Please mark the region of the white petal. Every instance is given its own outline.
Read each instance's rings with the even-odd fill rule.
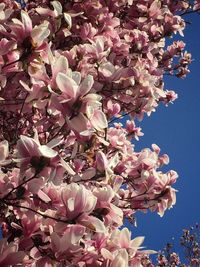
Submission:
[[[62,6],[60,2],[58,1],[52,1],[51,4],[54,8],[55,15],[56,17],[62,14]]]
[[[46,23],[44,23],[38,26],[35,26],[31,33],[31,36],[33,40],[34,45],[36,46],[40,46],[43,42],[49,35],[50,34],[50,30],[48,28],[48,24]]]
[[[68,199],[67,202],[67,208],[70,210],[68,211],[72,211],[70,212],[74,211],[75,202],[75,198],[73,197],[72,197]]]
[[[66,13],[64,13],[64,18],[67,23],[69,26],[70,29],[72,26],[72,20],[70,15]]]
[[[48,158],[52,158],[58,155],[58,152],[50,148],[46,145],[43,145],[39,147],[39,150],[43,156]]]
[[[21,13],[22,22],[24,26],[25,31],[26,33],[30,33],[32,29],[32,22],[27,12],[26,12],[22,10]]]
[[[82,96],[86,95],[91,89],[93,85],[94,82],[93,77],[94,76],[88,75],[83,81],[80,86],[79,89],[79,94]]]
[[[63,142],[63,137],[58,137],[52,140],[48,143],[47,144],[49,148],[53,148],[59,145]]]
[[[51,200],[46,193],[45,193],[41,190],[39,190],[37,194],[41,200],[42,200],[46,203],[50,202]]]
[[[131,247],[138,248],[139,248],[142,243],[143,243],[144,239],[144,237],[140,236],[142,237],[137,237],[131,241]]]
[[[55,62],[52,67],[53,76],[56,77],[59,72],[64,73],[66,73],[69,67],[68,65],[68,61],[67,58],[61,55],[60,57],[55,60]]]
[[[72,78],[76,83],[77,84],[79,85],[81,81],[81,73],[76,71],[75,71],[73,72],[72,73]]]
[[[8,157],[9,153],[9,147],[8,142],[9,141],[5,140],[1,142],[0,143],[0,161],[2,161],[6,159]]]
[[[71,175],[75,175],[76,174],[73,169],[72,169],[68,163],[61,158],[60,161],[63,168]]]
[[[71,78],[62,73],[58,73],[57,77],[56,78],[56,82],[60,90],[65,94],[71,98],[75,98],[77,94],[77,91],[78,87],[75,81]]]
[[[101,130],[107,128],[108,126],[107,120],[105,114],[100,110],[95,110],[94,114],[91,119],[90,121],[94,128],[98,130]]]

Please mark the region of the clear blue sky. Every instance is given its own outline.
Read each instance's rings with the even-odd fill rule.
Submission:
[[[142,235],[146,237],[144,245],[152,249],[158,250],[164,247],[167,242],[170,242],[172,237],[178,238],[182,233],[182,229],[191,226],[200,221],[200,129],[200,46],[200,15],[194,14],[191,16],[185,16],[186,20],[191,22],[193,25],[188,25],[183,40],[187,43],[186,50],[192,53],[194,61],[190,67],[191,72],[186,79],[182,80],[175,78],[167,78],[165,81],[165,89],[175,89],[179,97],[173,105],[169,105],[168,108],[163,106],[155,113],[151,117],[147,117],[139,124],[143,129],[144,135],[136,145],[137,150],[146,147],[150,147],[153,142],[160,146],[161,152],[169,154],[170,159],[170,163],[166,168],[176,170],[180,176],[174,187],[178,190],[177,197],[177,203],[174,208],[166,212],[162,219],[156,214],[149,213],[147,214],[137,214],[138,228],[131,228],[133,236]]]

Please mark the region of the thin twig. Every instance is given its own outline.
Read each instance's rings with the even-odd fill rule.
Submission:
[[[34,175],[34,176],[31,177],[20,184],[16,187],[15,187],[9,192],[7,192],[9,193],[5,195],[2,199],[3,200],[7,199],[11,194],[22,186],[35,178],[36,178],[36,177],[38,173],[37,171]]]
[[[53,217],[49,215],[44,214],[29,207],[28,207],[21,205],[4,201],[5,204],[8,205],[19,208],[26,209],[35,213],[41,216],[46,219],[46,218],[56,220],[54,221],[61,222],[71,224],[72,224],[72,222],[68,220],[65,220],[58,218]]]

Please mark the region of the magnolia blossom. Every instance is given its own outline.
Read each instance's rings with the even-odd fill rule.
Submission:
[[[29,164],[38,171],[39,171],[45,167],[49,162],[49,160],[56,157],[58,153],[50,147],[47,145],[40,145],[39,141],[36,136],[36,138],[35,139],[25,136],[21,136],[19,142],[18,140],[17,149],[17,161],[19,161],[20,162],[21,170],[25,170],[27,168],[27,164]]]
[[[0,242],[0,253],[1,251],[0,260],[0,264],[3,266],[14,266],[19,264],[22,263],[23,259],[24,259],[26,254],[22,251],[18,251],[18,247],[17,243],[15,244],[14,242],[7,244],[7,240],[5,239],[1,239]]]
[[[94,93],[89,93],[94,83],[93,78],[90,74],[80,83],[81,79],[81,74],[78,72],[75,73],[72,73],[72,77],[67,76],[62,73],[58,73],[56,80],[58,87],[61,91],[61,95],[59,97],[61,103],[67,103],[67,107],[71,113],[71,117],[70,124],[76,131],[80,132],[87,129],[87,128],[84,129],[88,118],[91,126],[99,130],[103,129],[107,127],[107,120],[104,114],[100,109],[101,105],[101,96]],[[75,114],[80,111],[80,115]],[[83,123],[81,126],[81,121]]]
[[[21,41],[23,41],[28,37],[30,36],[32,45],[35,47],[39,48],[42,44],[45,39],[46,38],[47,38],[50,33],[50,31],[49,31],[47,22],[44,21],[42,25],[36,26],[33,29],[32,21],[28,13],[22,10],[21,13],[21,21],[17,19],[13,18],[12,20],[13,24],[11,24],[12,33],[15,37],[16,38],[21,38]]]
[[[79,186],[76,184],[70,184],[70,185],[63,189],[62,194],[62,198],[63,204],[66,210],[66,214],[67,218],[72,219],[76,218],[82,214],[82,213],[86,213],[89,214],[94,210],[96,203],[96,197],[88,190],[83,186]]]
[[[0,266],[17,266],[38,267],[42,266],[97,267],[152,267],[149,256],[153,251],[141,247],[145,237],[131,238],[131,232],[122,225],[127,219],[134,224],[137,211],[151,211],[163,216],[166,210],[172,207],[176,201],[176,190],[173,186],[179,176],[174,170],[162,171],[162,166],[169,164],[169,158],[157,145],[137,151],[134,142],[143,136],[138,119],[142,120],[146,113],[149,117],[163,102],[166,106],[177,98],[177,93],[165,89],[163,78],[165,74],[183,78],[189,71],[188,67],[192,60],[182,41],[172,41],[175,34],[182,35],[186,24],[182,15],[199,10],[199,1],[118,0],[114,1],[39,1],[17,1],[3,0],[0,4],[0,220],[3,238],[0,242]],[[165,264],[165,259],[159,259],[160,264]],[[178,261],[174,254],[174,263]]]

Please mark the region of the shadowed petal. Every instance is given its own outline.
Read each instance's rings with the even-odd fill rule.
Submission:
[[[27,12],[26,12],[22,10],[21,13],[22,22],[24,26],[25,33],[27,33],[27,34],[31,32],[32,30],[32,22]]]

